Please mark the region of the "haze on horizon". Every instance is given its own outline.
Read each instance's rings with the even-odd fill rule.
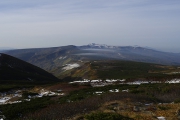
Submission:
[[[91,43],[108,44],[108,45],[123,46],[132,45],[146,46],[172,52],[180,52],[179,44],[180,46],[180,23],[179,25],[180,17],[180,0],[115,0],[111,1],[107,0],[39,0],[34,1],[16,0],[5,0],[0,2],[0,17],[1,15],[0,24],[0,47],[23,48],[29,48],[46,47],[70,45],[83,45]]]

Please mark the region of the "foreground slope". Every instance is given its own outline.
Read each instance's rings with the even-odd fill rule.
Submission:
[[[22,83],[48,83],[57,81],[60,79],[58,79],[49,73],[44,70],[29,63],[23,61],[14,57],[4,54],[0,54],[0,79],[1,83],[21,82]],[[9,82],[10,81],[12,82]]]

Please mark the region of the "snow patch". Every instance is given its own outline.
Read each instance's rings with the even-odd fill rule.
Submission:
[[[0,104],[4,104],[6,102],[10,99],[12,98],[10,97],[4,97],[0,99]]]
[[[158,120],[166,120],[165,117],[161,116],[162,117],[157,117]]]
[[[66,56],[60,56],[59,59],[61,60],[62,59],[66,59],[68,57]]]
[[[114,90],[109,90],[109,92],[119,92],[119,89],[112,89]]]
[[[110,46],[105,44],[101,44],[91,43],[92,44],[87,44],[91,47],[104,48],[116,48],[116,46]]]
[[[69,70],[75,68],[80,67],[80,65],[76,63],[72,64],[66,64],[66,66],[61,69],[65,70]]]
[[[171,80],[164,82],[166,83],[180,83],[180,79],[173,79]]]

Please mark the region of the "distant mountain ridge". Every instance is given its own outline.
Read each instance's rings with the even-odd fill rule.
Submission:
[[[58,74],[64,71],[62,69],[64,65],[76,63],[81,64],[86,61],[97,60],[123,60],[151,63],[169,65],[180,65],[180,54],[176,53],[163,52],[155,50],[148,48],[137,46],[111,46],[103,44],[98,44],[92,43],[92,44],[80,46],[76,46],[72,45],[56,47],[46,48],[39,48],[11,50],[6,52],[5,53],[13,56],[23,60],[39,67],[54,74],[56,76],[58,76]]]
[[[106,49],[115,49],[119,48],[128,47],[139,48],[137,47],[141,48],[139,47],[149,49],[151,48],[146,47],[142,47],[137,45],[131,46],[116,46],[103,44],[89,43],[91,44],[80,46],[81,47],[88,47],[93,48]]]
[[[180,54],[178,53],[176,53],[164,52],[152,49],[138,46],[110,46],[103,44],[97,44],[93,43],[88,45],[82,46],[80,46],[80,48],[86,50],[86,49],[96,51],[101,51],[102,55],[105,54],[104,51],[107,50],[105,51],[109,50],[109,55],[106,55],[107,57],[116,59],[120,59],[134,61],[142,62],[153,63],[169,65],[180,65]]]

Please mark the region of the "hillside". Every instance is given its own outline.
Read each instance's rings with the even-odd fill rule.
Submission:
[[[180,68],[177,66],[171,66],[155,64],[150,63],[136,62],[130,61],[108,60],[106,61],[94,61],[86,63],[80,67],[70,70],[64,71],[66,72],[59,73],[59,76],[66,76],[77,77],[87,79],[125,79],[132,80],[136,79],[149,80],[165,80],[175,78],[180,78]]]
[[[18,58],[35,65],[44,69],[48,71],[51,71],[55,69],[60,66],[78,59],[77,56],[73,56],[73,54],[78,52],[78,50],[76,46],[65,46],[61,47],[45,48],[25,49],[13,50],[6,52],[6,54],[8,54]]]
[[[11,84],[16,83],[20,85],[22,85],[19,83],[27,84],[31,83],[34,84],[50,83],[59,81],[59,79],[58,79],[51,74],[42,69],[31,64],[23,61],[14,57],[4,54],[0,54],[0,76],[1,86],[4,82],[5,83]]]

